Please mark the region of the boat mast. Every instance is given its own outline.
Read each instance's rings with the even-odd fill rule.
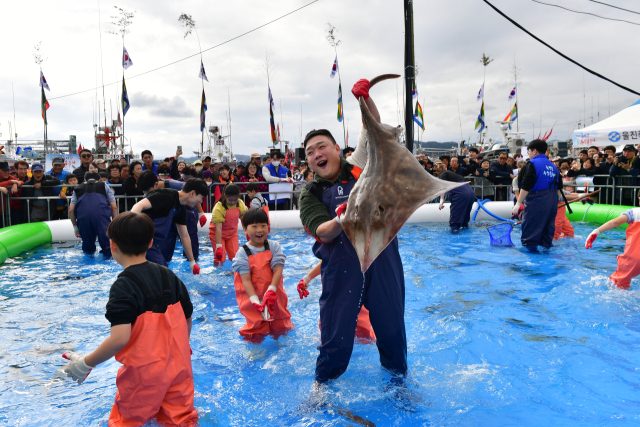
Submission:
[[[415,75],[413,52],[413,27],[412,6],[413,0],[404,0],[405,45],[404,58],[405,66],[404,70],[405,78],[405,144],[410,153],[413,153],[413,108],[412,93],[414,85]]]

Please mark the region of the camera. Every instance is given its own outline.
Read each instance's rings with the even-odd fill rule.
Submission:
[[[628,163],[628,159],[623,155],[619,156],[618,155],[617,162],[620,163],[626,164]]]

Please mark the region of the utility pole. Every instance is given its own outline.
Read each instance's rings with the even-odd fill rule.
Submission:
[[[414,86],[415,72],[413,58],[413,49],[412,0],[404,0],[405,39],[405,128],[405,143],[408,150],[413,154],[413,110],[412,91]]]

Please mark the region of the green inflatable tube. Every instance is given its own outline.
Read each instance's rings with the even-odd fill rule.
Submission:
[[[593,205],[577,203],[572,203],[571,206],[573,213],[570,215],[567,209],[566,216],[571,221],[593,223],[601,225],[619,216],[626,211],[633,208],[632,206],[623,206],[611,205],[595,204]],[[627,227],[626,223],[619,228],[626,229]]]
[[[0,229],[0,265],[7,258],[17,256],[23,252],[27,251],[41,244],[51,242],[52,238],[51,230],[47,224],[42,222],[36,222],[38,223],[21,224]]]

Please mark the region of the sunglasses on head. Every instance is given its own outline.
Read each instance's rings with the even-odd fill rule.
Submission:
[[[84,154],[80,156],[83,158],[89,158],[93,156],[90,154]]]

